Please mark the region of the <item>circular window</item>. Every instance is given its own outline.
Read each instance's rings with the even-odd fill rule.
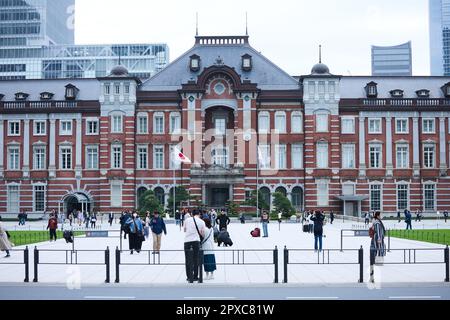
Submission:
[[[221,83],[220,82],[218,83],[214,86],[214,90],[216,94],[221,95],[225,92],[226,89],[225,86]]]

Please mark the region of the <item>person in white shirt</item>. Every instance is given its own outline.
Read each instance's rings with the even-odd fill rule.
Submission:
[[[205,236],[205,224],[203,220],[199,218],[199,210],[193,210],[192,217],[187,218],[184,223],[184,227],[185,237],[184,241],[185,261],[186,273],[188,282],[198,281],[199,261],[199,252],[201,239],[200,238],[200,234],[202,238]]]

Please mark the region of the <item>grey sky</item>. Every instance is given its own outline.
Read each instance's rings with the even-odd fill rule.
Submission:
[[[195,12],[199,13],[199,35],[241,35],[245,33],[245,12],[248,11],[250,43],[252,46],[292,75],[308,74],[312,66],[318,59],[318,44],[323,44],[323,60],[330,68],[332,73],[346,75],[367,75],[371,74],[370,45],[396,45],[411,40],[413,47],[413,75],[429,75],[428,0],[422,0],[291,0],[191,0],[76,0],[75,35],[77,44],[138,43],[167,43],[170,48],[170,60],[172,61],[193,46],[195,33]]]

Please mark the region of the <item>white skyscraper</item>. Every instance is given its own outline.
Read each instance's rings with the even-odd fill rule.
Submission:
[[[429,0],[430,28],[430,43],[431,75],[438,76],[443,76],[441,75],[450,76],[450,0]]]

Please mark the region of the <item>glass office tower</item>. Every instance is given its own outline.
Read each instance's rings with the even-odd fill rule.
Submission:
[[[372,76],[412,76],[412,53],[411,42],[410,42],[396,46],[388,46],[384,47],[380,46],[372,46]]]
[[[56,44],[74,44],[74,24],[75,0],[0,0],[0,47],[11,46],[49,45]]]
[[[431,75],[436,76],[450,76],[450,0],[429,0],[430,46],[430,55]]]

